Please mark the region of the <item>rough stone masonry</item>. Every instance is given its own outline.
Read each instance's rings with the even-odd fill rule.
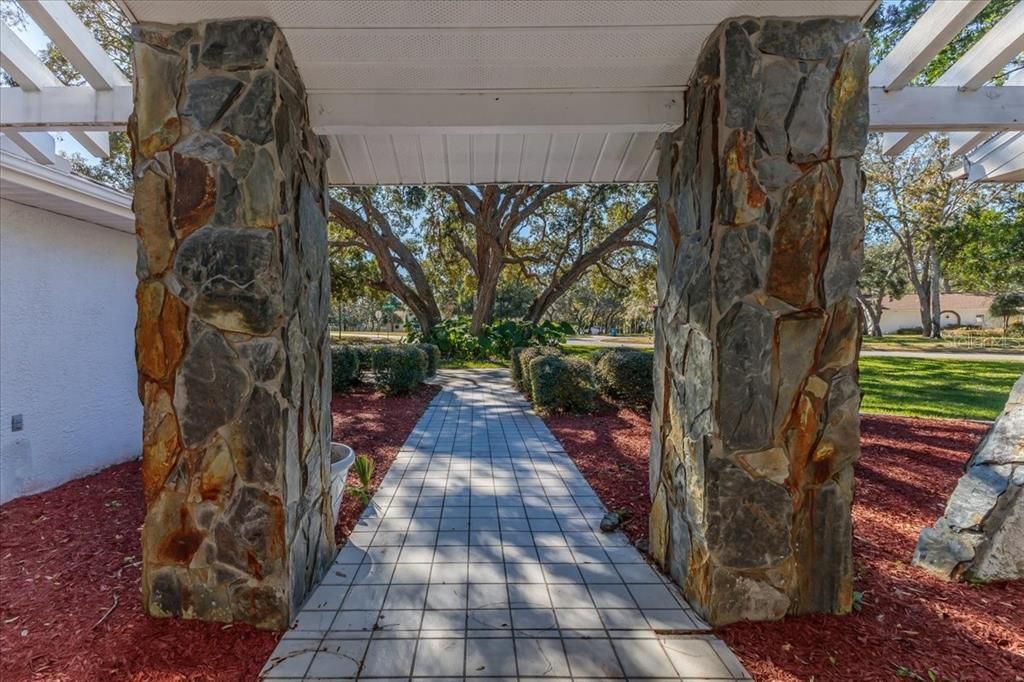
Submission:
[[[961,579],[984,582],[1024,579],[1024,374],[1015,383],[1004,410],[966,464],[965,471],[948,501],[944,513],[933,526],[922,530],[913,560],[914,564],[947,579]]]
[[[283,629],[335,554],[333,513],[329,503],[330,374],[326,317],[329,309],[329,274],[327,269],[325,148],[309,127],[305,91],[283,36],[272,23],[260,20],[236,20],[184,26],[139,25],[134,28],[135,108],[129,127],[134,153],[136,231],[138,239],[138,319],[136,333],[140,396],[144,405],[143,479],[147,511],[143,532],[142,590],[145,608],[150,615],[249,623],[264,628]]]
[[[848,611],[852,605],[851,516],[853,464],[859,454],[858,313],[855,290],[863,252],[862,177],[859,160],[866,144],[868,45],[857,19],[733,19],[720,26],[705,45],[687,91],[687,120],[679,130],[662,136],[659,175],[658,290],[651,482],[653,503],[650,521],[651,553],[683,587],[687,598],[713,623],[777,619],[787,614]]]

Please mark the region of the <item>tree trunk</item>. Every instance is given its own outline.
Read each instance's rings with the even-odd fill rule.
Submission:
[[[857,297],[865,314],[864,318],[867,334],[879,338],[883,336],[880,325],[882,310],[882,297],[880,296],[872,300],[867,299],[862,296]]]
[[[480,336],[484,326],[491,321],[496,294],[496,290],[503,265],[503,257],[499,255],[495,256],[494,251],[489,249],[487,257],[481,261],[481,266],[478,271],[477,286],[470,331],[475,336]]]
[[[931,281],[930,290],[931,324],[930,337],[937,339],[941,338],[941,304],[940,299],[941,277],[939,262],[939,258],[937,249],[932,249],[931,256]]]

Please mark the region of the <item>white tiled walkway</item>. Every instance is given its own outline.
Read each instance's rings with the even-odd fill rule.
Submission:
[[[510,384],[504,371],[443,371],[444,390],[433,401],[409,437],[336,562],[264,667],[265,679],[396,680],[531,679],[622,679],[635,680],[748,679],[742,667],[725,645],[711,634],[670,583],[649,567],[621,533],[603,534],[597,529],[605,508],[551,433]]]

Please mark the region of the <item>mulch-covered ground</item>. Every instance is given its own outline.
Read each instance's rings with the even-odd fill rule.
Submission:
[[[861,610],[845,617],[811,616],[787,619],[780,623],[740,623],[718,631],[757,680],[889,680],[893,679],[1010,681],[1024,679],[1024,584],[967,585],[944,582],[908,565],[920,530],[936,520],[962,471],[962,466],[987,427],[973,422],[869,416],[863,419],[862,458],[856,466],[857,488],[854,513],[855,590],[863,594]],[[608,507],[630,509],[634,518],[624,529],[634,541],[646,535],[649,504],[647,462],[650,427],[647,417],[607,406],[594,417],[554,416],[545,420]]]
[[[13,682],[24,680],[83,681],[101,680],[220,681],[253,680],[275,646],[280,635],[245,627],[187,621],[151,619],[143,614],[139,596],[140,530],[144,515],[139,461],[134,461],[112,467],[41,494],[15,500],[0,507],[0,681]],[[333,399],[334,439],[347,443],[376,461],[378,483],[426,406],[439,389],[429,385],[411,397],[386,398],[363,386]],[[336,532],[339,537],[346,537],[359,514],[358,502],[348,497]]]

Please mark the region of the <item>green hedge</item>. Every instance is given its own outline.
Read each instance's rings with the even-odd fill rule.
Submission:
[[[601,352],[601,356],[595,360],[595,374],[600,392],[611,400],[638,406],[649,406],[653,400],[653,353],[626,349],[613,349]]]
[[[547,346],[514,347],[510,355],[512,381],[521,392],[529,394],[532,390],[528,369],[531,361],[537,357],[549,355],[555,356],[563,354],[557,347]]]
[[[356,349],[349,345],[336,345],[331,347],[332,379],[332,390],[336,392],[347,390],[354,383],[358,380],[360,372],[360,358]]]
[[[592,366],[588,361],[577,358],[546,354],[532,359],[527,366],[531,382],[533,403],[539,409],[547,412],[564,411],[584,413],[593,411],[597,392]]]
[[[375,381],[380,390],[389,395],[410,393],[425,379],[427,366],[427,356],[424,351],[414,345],[397,345],[395,346],[381,346],[373,353],[372,364]]]
[[[364,371],[370,371],[373,366],[373,358],[377,350],[381,348],[381,345],[371,344],[352,344],[350,347],[357,353],[359,360],[359,378]]]
[[[418,343],[414,345],[426,353],[427,361],[426,376],[431,377],[435,376],[440,362],[440,350],[437,345],[430,343]]]

